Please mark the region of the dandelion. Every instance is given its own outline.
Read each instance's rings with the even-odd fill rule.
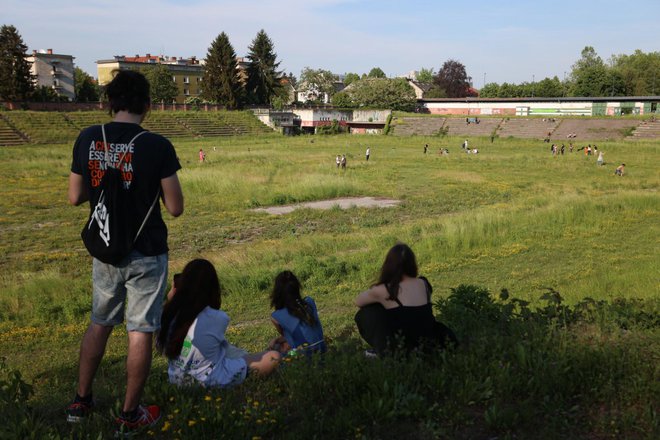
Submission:
[[[161,429],[162,432],[165,432],[169,430],[171,426],[171,423],[169,421],[165,421],[163,427]]]
[[[212,400],[211,396],[207,395],[204,397],[205,402],[206,401],[210,401]]]
[[[253,405],[255,408],[259,406],[259,402],[258,401],[254,401]]]
[[[194,426],[197,422],[196,420],[189,420],[188,422],[188,426],[190,427]]]
[[[256,422],[257,424],[261,424],[264,422],[260,419],[257,419]]]
[[[171,396],[169,399],[170,402],[173,402],[175,400],[174,397],[175,396]]]
[[[220,402],[221,401],[221,397],[217,397],[215,400],[216,402]]]
[[[179,410],[178,408],[174,410],[174,413],[177,414],[180,412],[180,408]]]

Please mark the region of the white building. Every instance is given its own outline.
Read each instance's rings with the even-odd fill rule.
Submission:
[[[32,63],[31,68],[32,73],[36,78],[37,86],[44,86],[52,88],[58,95],[66,97],[70,101],[75,100],[74,70],[73,55],[54,54],[52,48],[47,50],[33,51],[32,55],[27,57],[27,60]]]

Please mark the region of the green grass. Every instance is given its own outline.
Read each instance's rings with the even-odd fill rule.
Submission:
[[[295,362],[267,381],[251,380],[236,390],[213,391],[208,402],[203,390],[178,391],[166,384],[164,359],[156,358],[146,397],[163,403],[170,419],[166,432],[160,424],[156,436],[198,438],[224,435],[228,438],[407,438],[653,438],[660,428],[657,413],[660,354],[658,323],[639,314],[655,310],[660,297],[658,164],[660,149],[656,142],[600,142],[608,162],[603,168],[579,152],[553,158],[544,143],[528,140],[475,138],[470,142],[481,151],[477,156],[460,154],[462,138],[355,136],[282,137],[270,136],[175,141],[187,211],[178,219],[168,218],[171,271],[178,271],[191,259],[202,255],[215,263],[226,294],[222,304],[232,318],[229,339],[250,350],[261,350],[274,333],[268,321],[268,296],[275,274],[286,267],[301,277],[304,292],[315,297],[332,349],[321,368]],[[108,434],[109,414],[121,397],[126,332],[117,328],[96,381],[96,394],[101,398],[99,416],[78,430],[62,424],[62,409],[74,390],[78,346],[90,312],[91,262],[78,236],[88,209],[70,207],[65,201],[72,145],[53,145],[0,148],[0,350],[10,369],[18,369],[35,390],[24,418],[34,438],[55,434],[94,437]],[[368,362],[361,357],[353,320],[355,295],[374,281],[386,250],[399,240],[412,245],[422,272],[433,283],[435,299],[448,299],[452,288],[467,282],[495,292],[505,289],[514,297],[530,302],[530,314],[549,306],[541,297],[550,288],[562,293],[561,314],[582,309],[586,297],[612,305],[626,300],[619,310],[601,303],[593,314],[565,321],[524,319],[524,308],[500,310],[500,306],[519,303],[492,298],[492,307],[469,311],[448,303],[437,311],[467,341],[457,353],[445,355],[430,367],[422,359]],[[401,206],[387,209],[301,210],[282,216],[254,213],[251,208],[346,196],[371,196],[401,199]],[[349,167],[345,172],[335,169],[334,157],[346,153]],[[614,167],[625,161],[626,177],[613,176]],[[474,312],[483,328],[460,319]],[[196,161],[199,147],[207,151],[207,163]],[[440,147],[450,148],[450,156],[435,155]],[[363,161],[365,147],[371,147],[370,162]]]

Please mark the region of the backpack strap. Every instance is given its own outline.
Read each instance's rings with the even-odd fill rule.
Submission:
[[[153,210],[154,209],[160,195],[160,186],[156,195],[145,217],[142,222],[140,227],[133,241],[135,243],[137,240]],[[101,127],[105,151],[105,158],[106,166],[108,163],[108,148],[106,135],[105,130],[105,125],[102,123]],[[129,142],[128,145],[129,146],[134,143],[134,142],[138,137],[147,132],[148,131],[144,130],[135,135]],[[114,168],[119,168],[124,159],[126,155],[127,151],[125,151],[122,155]]]
[[[155,198],[151,205],[149,210],[144,219],[137,233],[133,242],[135,243],[137,240],[145,225],[155,206],[157,202],[160,195],[160,186],[155,197]]]
[[[101,127],[104,145],[105,155],[105,160],[107,166],[108,164],[108,147],[105,130],[105,124],[102,124]],[[145,129],[137,134],[129,141],[128,146],[134,143],[134,142],[138,137],[147,132]],[[117,163],[113,168],[119,168],[125,157],[128,151],[124,151],[124,152]]]

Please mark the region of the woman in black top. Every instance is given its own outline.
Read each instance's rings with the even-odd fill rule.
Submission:
[[[414,253],[407,244],[399,243],[389,250],[382,267],[378,282],[356,297],[355,303],[360,309],[356,315],[356,323],[363,338],[378,354],[402,348],[408,351],[415,349],[426,341],[429,346],[444,347],[447,341],[457,341],[452,331],[435,320],[430,299],[432,290],[427,278],[418,277],[418,270]]]

